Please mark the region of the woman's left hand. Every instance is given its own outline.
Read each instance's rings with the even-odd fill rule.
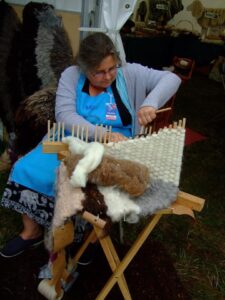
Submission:
[[[141,108],[140,109],[137,114],[137,118],[138,118],[139,125],[144,126],[153,121],[156,117],[156,109],[154,107],[150,106],[145,106]]]
[[[128,139],[127,137],[119,133],[115,132],[107,133],[109,132],[107,132],[104,137],[105,140],[106,138],[106,141],[111,142],[116,142],[123,141]]]

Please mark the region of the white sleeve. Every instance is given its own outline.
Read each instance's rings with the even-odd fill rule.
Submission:
[[[178,89],[181,83],[181,79],[175,74],[171,72],[167,71],[162,71],[151,69],[150,70],[148,78],[148,87],[150,87],[150,92],[148,93],[146,98],[141,106],[145,106],[149,105],[154,107],[157,109],[161,107],[173,96],[174,96]]]

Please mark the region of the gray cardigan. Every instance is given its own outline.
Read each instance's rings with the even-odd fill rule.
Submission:
[[[163,106],[177,91],[181,82],[180,78],[176,75],[168,71],[162,71],[156,70],[134,63],[127,63],[122,68],[123,73],[125,80],[129,99],[131,106],[136,114],[141,106],[151,106],[157,109]],[[55,114],[57,122],[64,122],[66,130],[71,131],[72,125],[83,125],[89,127],[89,136],[94,138],[94,130],[95,126],[88,122],[82,117],[76,113],[76,88],[80,73],[79,68],[75,66],[71,66],[62,73],[59,82],[56,95],[56,99]],[[135,128],[135,133],[139,132],[140,128],[136,117]]]

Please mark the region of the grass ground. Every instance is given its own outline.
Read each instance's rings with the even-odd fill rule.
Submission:
[[[225,121],[224,116],[220,120],[215,118],[217,114],[225,112],[225,94],[221,84],[211,81],[206,77],[198,75],[194,75],[192,79],[181,87],[176,99],[174,114],[174,121],[186,116],[187,120],[187,126],[207,136],[206,140],[185,147],[181,177],[180,188],[184,191],[206,199],[205,206],[202,212],[198,213],[195,220],[185,216],[164,216],[152,234],[152,238],[162,243],[170,255],[173,261],[180,278],[192,299],[201,300],[215,300],[225,299],[225,202],[224,184],[225,176],[225,161],[224,157],[225,151]],[[0,248],[12,236],[19,231],[21,226],[20,219],[17,214],[0,207]],[[8,174],[0,174],[0,194],[1,196]],[[133,235],[139,230],[133,230]]]

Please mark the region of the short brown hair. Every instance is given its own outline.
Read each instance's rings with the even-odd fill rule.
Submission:
[[[85,73],[90,70],[93,70],[100,65],[101,61],[106,57],[110,55],[112,55],[118,62],[119,64],[121,61],[119,55],[113,42],[112,41],[106,34],[98,32],[99,33],[95,33],[91,34],[82,40],[78,53],[75,59],[75,64],[79,66],[81,70]]]

